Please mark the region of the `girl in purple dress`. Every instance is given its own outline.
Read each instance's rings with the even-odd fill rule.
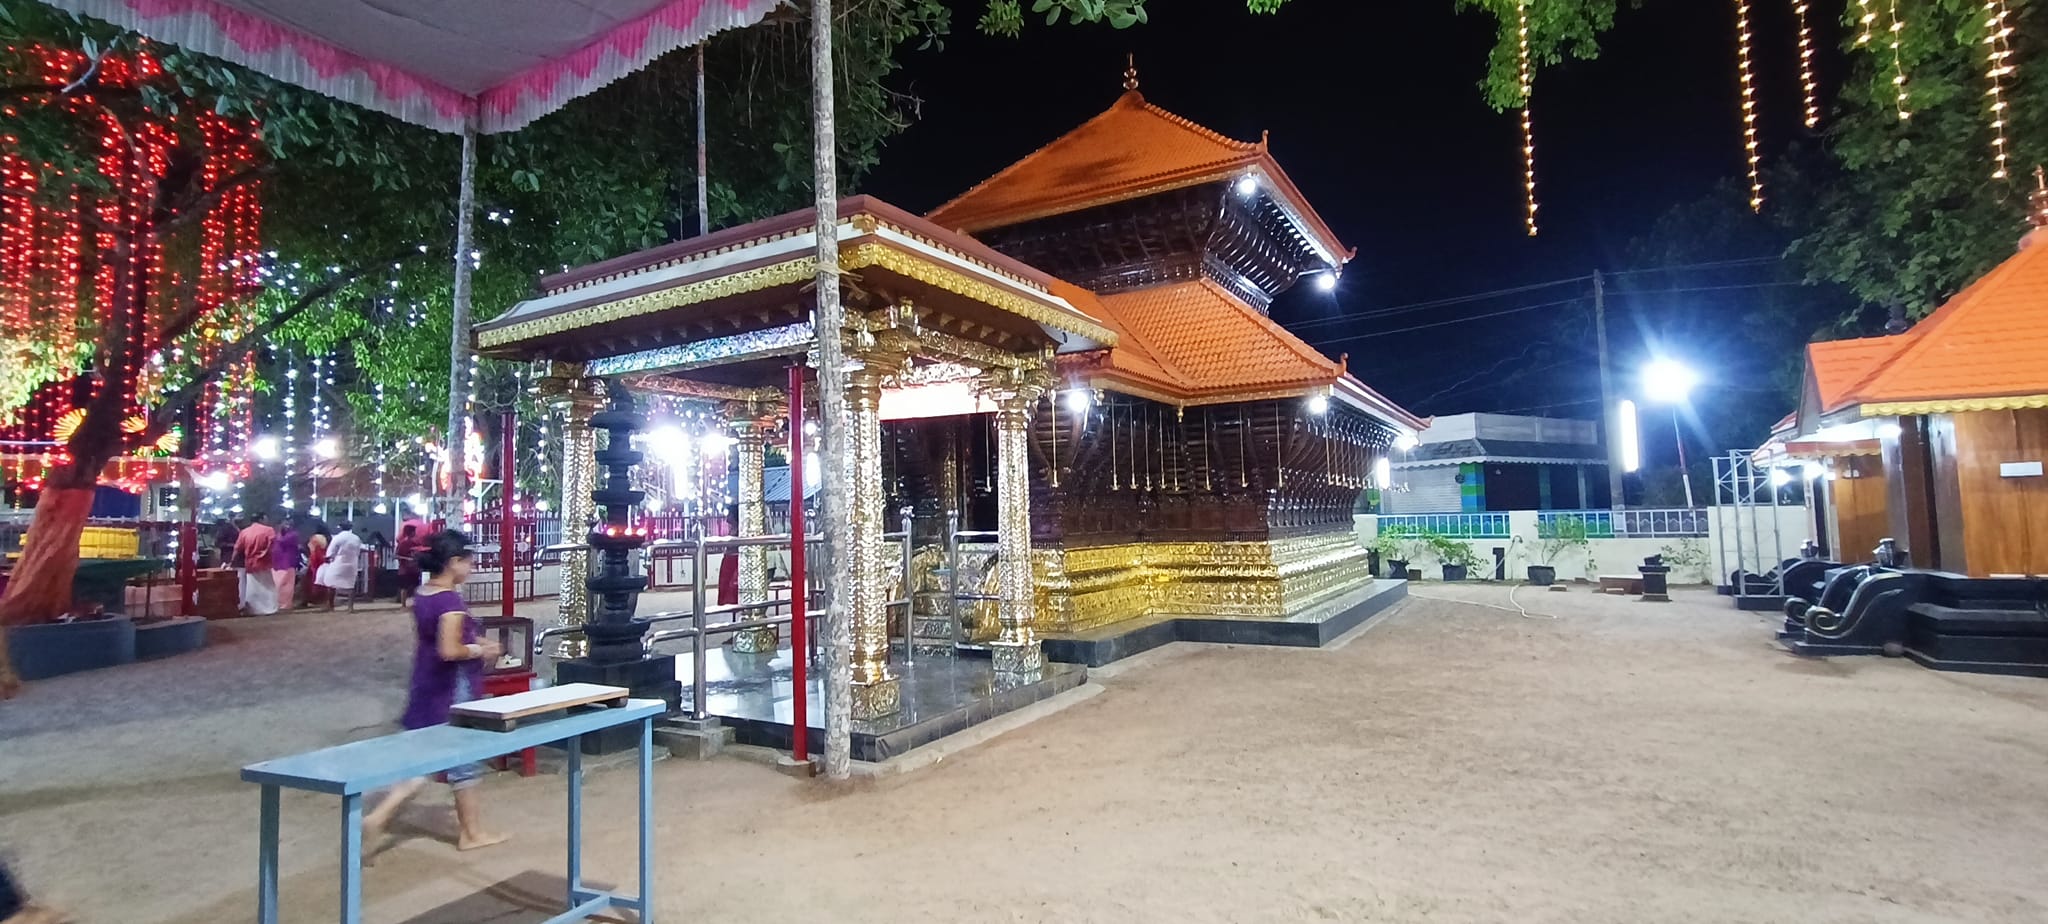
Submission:
[[[462,532],[441,531],[423,539],[417,559],[420,569],[430,576],[413,599],[411,608],[416,640],[408,703],[401,722],[409,730],[447,723],[452,705],[481,695],[481,667],[503,654],[497,642],[480,638],[480,622],[467,611],[460,590],[471,572],[472,558],[467,537]],[[481,768],[474,764],[448,770],[444,776],[453,789],[459,832],[457,848],[467,850],[502,842],[506,837],[484,831],[474,787],[481,777]],[[364,819],[365,842],[375,842],[403,804],[419,792],[427,780],[420,778],[395,785],[381,804]]]

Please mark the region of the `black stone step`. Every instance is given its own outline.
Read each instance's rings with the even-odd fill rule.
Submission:
[[[1916,636],[1922,629],[1932,634],[1947,636],[2048,637],[2048,615],[2033,609],[1964,609],[1924,602],[1912,604],[1909,608]]]

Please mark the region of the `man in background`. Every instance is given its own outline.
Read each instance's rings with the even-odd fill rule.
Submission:
[[[237,537],[233,557],[239,570],[241,608],[250,615],[269,615],[278,612],[278,598],[273,550],[277,534],[266,522],[266,515],[260,512],[253,515]]]

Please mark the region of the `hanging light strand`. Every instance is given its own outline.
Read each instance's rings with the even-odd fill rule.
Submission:
[[[1869,45],[1873,38],[1873,28],[1877,15],[1870,0],[1857,0],[1860,13],[1858,19],[1859,32],[1855,40],[1855,46],[1860,47]]]
[[[1889,0],[1889,9],[1890,21],[1888,27],[1890,35],[1890,47],[1894,61],[1894,75],[1892,79],[1895,89],[1895,99],[1898,118],[1903,121],[1911,118],[1911,110],[1901,46],[1901,41],[1905,25],[1898,12],[1898,0]]]
[[[1752,64],[1750,10],[1749,0],[1735,0],[1738,40],[1738,66],[1744,145],[1751,194],[1749,204],[1753,212],[1760,211],[1763,201]]]
[[[1810,6],[1808,0],[1793,0],[1793,9],[1797,23],[1799,66],[1805,127],[1810,130],[1817,128],[1819,121],[1819,111],[1817,103],[1817,85],[1813,64],[1814,51],[1808,14]]]
[[[1527,0],[1517,0],[1518,32],[1520,111],[1524,181],[1525,212],[1525,227],[1527,235],[1532,237],[1538,235],[1535,171],[1535,152],[1531,106],[1533,87],[1533,71],[1530,47]]]
[[[2007,145],[2008,104],[2004,96],[2005,84],[2016,68],[2011,61],[2010,37],[2012,32],[2008,19],[2008,9],[2005,0],[1987,0],[1984,6],[1987,32],[1985,39],[1989,105],[1992,118],[1993,170],[1992,179],[2009,180]]]

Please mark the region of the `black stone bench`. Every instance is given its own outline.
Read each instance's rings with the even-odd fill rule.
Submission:
[[[2001,608],[1967,609],[1920,601],[1909,606],[1907,653],[1932,666],[2048,676],[2048,614],[2030,607],[2023,609]],[[2000,601],[2011,607],[2012,601]]]

